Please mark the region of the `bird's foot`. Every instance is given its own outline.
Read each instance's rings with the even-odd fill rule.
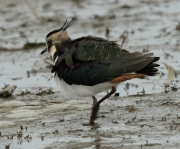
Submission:
[[[92,96],[93,102],[92,112],[91,113],[90,120],[89,124],[92,125],[94,125],[94,122],[97,117],[98,109],[99,111],[99,106],[104,100],[108,98],[113,94],[116,92],[116,88],[114,87],[112,87],[111,92],[106,95],[101,99],[97,102],[97,100],[95,96]]]

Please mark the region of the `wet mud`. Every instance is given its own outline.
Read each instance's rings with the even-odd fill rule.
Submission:
[[[180,62],[179,58],[180,54],[180,31],[179,27],[180,15],[180,2],[177,0],[168,1],[164,0],[160,1],[145,1],[141,0],[135,1],[131,0],[89,1],[61,1],[55,0],[51,2],[47,0],[29,1],[38,16],[36,16],[25,1],[17,0],[1,1],[0,10],[0,83],[0,126],[0,149],[57,149],[66,148],[107,149],[125,148],[142,149],[152,149],[167,148],[178,149],[180,145],[180,82]],[[61,27],[66,18],[76,15],[75,23],[68,30],[68,34],[72,39],[89,35],[97,36],[116,41],[121,44],[124,37],[127,37],[122,47],[132,52],[136,51],[145,52],[154,52],[155,56],[160,56],[160,72],[157,76],[144,79],[136,79],[120,84],[117,91],[116,97],[112,96],[101,105],[98,117],[94,126],[88,125],[92,103],[92,98],[86,98],[82,99],[63,97],[58,89],[54,87],[53,76],[50,72],[52,63],[50,58],[47,54],[40,56],[40,52],[45,48],[44,39],[47,33],[53,30]],[[174,71],[173,80],[168,87],[166,86],[168,75],[168,71],[163,63],[169,64]],[[97,98],[101,98],[106,92],[97,95]]]

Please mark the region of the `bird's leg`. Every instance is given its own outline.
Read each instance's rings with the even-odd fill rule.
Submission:
[[[97,115],[98,109],[99,109],[99,105],[96,103],[98,103],[96,97],[94,96],[92,96],[93,101],[92,112],[91,113],[90,120],[89,124],[92,125],[94,124],[94,121]]]
[[[92,125],[94,124],[94,119],[95,121],[98,112],[100,103],[101,103],[106,99],[110,97],[110,96],[116,92],[116,88],[114,87],[112,87],[111,92],[106,95],[101,99],[97,102],[97,100],[95,96],[92,96],[93,102],[92,110],[90,118],[90,120],[89,124]]]

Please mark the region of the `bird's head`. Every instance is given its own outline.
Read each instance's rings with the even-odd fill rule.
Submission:
[[[66,29],[70,27],[71,26],[74,19],[74,16],[71,21],[66,20],[62,27],[60,29],[54,30],[47,34],[46,39],[45,37],[46,48],[40,53],[42,54],[48,51],[52,57],[53,55],[56,51],[56,49],[54,45],[54,44],[58,43],[61,44],[63,40],[68,40],[69,38],[67,34]]]

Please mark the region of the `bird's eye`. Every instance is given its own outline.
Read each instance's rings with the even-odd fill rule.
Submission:
[[[48,43],[48,45],[52,45],[52,40],[49,40]]]
[[[51,39],[47,41],[48,46],[50,46],[54,43],[52,43],[52,39]]]

